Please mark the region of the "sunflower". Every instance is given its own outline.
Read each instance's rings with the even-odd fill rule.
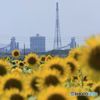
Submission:
[[[81,55],[81,49],[79,48],[73,48],[75,49],[71,49],[68,55],[68,56],[73,58],[78,61]]]
[[[65,79],[58,76],[56,72],[57,71],[48,70],[44,70],[44,73],[41,73],[42,80],[41,81],[41,87],[46,88],[52,86],[56,86],[61,85],[65,82],[66,78]],[[41,72],[42,72],[42,71],[41,70]]]
[[[69,67],[66,67],[66,63],[65,62],[62,58],[56,57],[52,59],[45,63],[43,68],[44,70],[47,69],[53,70],[57,71],[57,72],[60,77],[66,77],[67,79],[67,77],[70,72],[70,71]]]
[[[11,67],[10,63],[5,60],[2,60],[1,58],[0,63],[0,76],[3,76],[7,74]]]
[[[37,100],[76,100],[76,97],[70,96],[70,91],[69,93],[68,89],[58,86],[56,87],[50,87],[47,89],[43,91],[38,95]]]
[[[12,51],[12,55],[14,58],[18,58],[20,55],[20,51],[17,49],[16,49]]]
[[[41,80],[40,82],[41,78],[41,76],[40,71],[34,71],[33,73],[29,74],[26,76],[28,80],[28,82],[26,79],[26,85],[27,83],[26,87],[28,92],[28,95],[35,95],[41,91],[40,84]]]
[[[34,67],[38,65],[39,64],[39,60],[38,55],[34,54],[35,53],[32,53],[28,54],[26,57],[25,55],[25,60],[26,64],[30,67]]]
[[[94,100],[93,97],[85,96],[77,96],[77,100]]]
[[[71,78],[73,81],[79,81],[80,80],[79,76],[75,75]]]
[[[22,69],[23,69],[23,68],[25,65],[24,61],[19,61],[18,63],[18,67]]]
[[[88,40],[87,41],[87,45],[82,48],[83,49],[81,50],[85,52],[82,52],[82,55],[80,59],[80,62],[82,63],[80,63],[82,67],[83,65],[82,69],[85,74],[89,76],[89,78],[95,80],[96,81],[100,81],[100,37],[92,37]]]
[[[98,94],[99,97],[100,95],[100,82],[99,82],[93,86],[92,89],[92,90]]]
[[[11,62],[10,62],[12,66],[12,68],[16,68],[18,65],[19,60],[11,60]]]
[[[66,64],[66,67],[69,67],[72,75],[73,75],[77,72],[79,68],[79,64],[78,63],[75,59],[71,57],[67,57],[65,60]]]
[[[41,56],[40,58],[40,62],[41,64],[45,63],[46,59],[46,56]]]
[[[53,57],[51,55],[47,55],[45,61],[48,61],[52,59]]]
[[[17,73],[11,73],[9,74],[8,74],[2,78],[1,77],[1,81],[0,90],[3,91],[13,89],[18,89],[20,91],[24,91],[25,89],[25,85],[24,87],[25,83],[23,79],[25,77],[21,74],[19,73],[15,74]]]
[[[10,62],[11,58],[10,60],[10,57],[6,57],[6,60]]]
[[[16,61],[14,60],[12,60],[11,63],[13,66],[16,65]]]
[[[71,84],[72,86],[76,86],[76,87],[80,85],[80,77],[76,75],[73,75],[71,78]]]
[[[12,90],[7,91],[9,90],[5,91],[4,92],[1,97],[0,99],[3,100],[28,100],[26,98],[26,94],[23,92],[21,92],[16,89],[10,89]]]

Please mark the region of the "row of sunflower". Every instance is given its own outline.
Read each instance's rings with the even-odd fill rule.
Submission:
[[[47,55],[39,56],[35,53],[31,53],[27,55],[22,60],[20,57],[21,55],[19,50],[13,50],[12,53],[12,57],[0,58],[0,100],[100,100],[100,50],[100,38],[99,36],[95,36],[86,41],[86,44],[78,48],[75,48],[71,50],[70,51],[68,55],[69,56],[63,57]],[[88,93],[89,92],[94,92],[97,94],[94,96],[87,96],[86,93]],[[77,94],[78,95],[72,95],[73,92]],[[81,95],[80,93],[84,93],[85,95]]]

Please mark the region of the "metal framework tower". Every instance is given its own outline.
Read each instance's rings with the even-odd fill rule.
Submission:
[[[59,5],[57,1],[56,6],[56,25],[55,30],[54,43],[54,49],[58,50],[61,46],[61,38],[60,29],[59,16]]]

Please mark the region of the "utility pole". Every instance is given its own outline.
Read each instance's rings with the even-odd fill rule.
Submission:
[[[25,43],[24,44],[24,58],[25,56],[26,52],[25,49],[26,51]]]

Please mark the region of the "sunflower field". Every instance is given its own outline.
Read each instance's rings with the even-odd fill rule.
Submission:
[[[49,55],[42,55],[40,56],[34,53],[30,53],[26,55],[25,54],[24,60],[20,59],[21,54],[19,50],[13,50],[12,53],[12,57],[5,57],[0,58],[0,100],[100,100],[100,36],[94,36],[87,40],[85,44],[77,48],[71,49],[66,57],[55,56]]]

